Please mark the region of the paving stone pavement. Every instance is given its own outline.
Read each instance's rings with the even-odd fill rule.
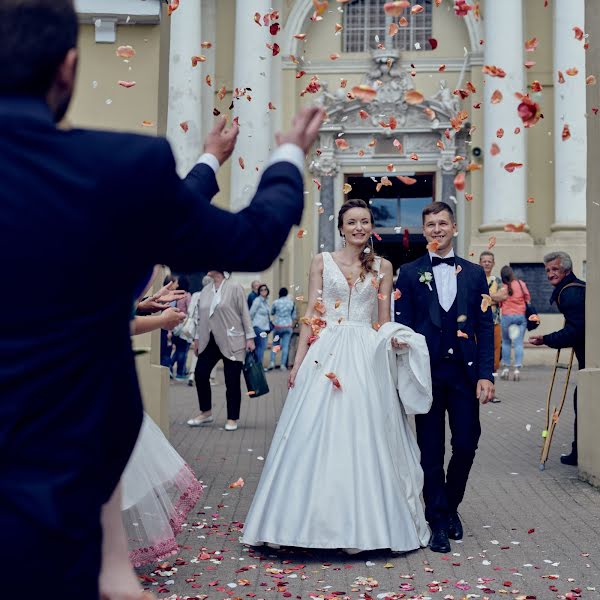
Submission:
[[[219,385],[213,388],[215,426],[191,429],[184,422],[197,413],[196,390],[178,382],[171,385],[171,441],[207,487],[179,537],[180,553],[168,561],[175,569],[154,571],[150,568],[139,570],[148,588],[161,598],[293,598],[429,598],[436,599],[491,598],[500,593],[517,599],[600,598],[600,491],[577,479],[577,469],[560,464],[559,455],[570,450],[573,423],[572,390],[556,433],[546,471],[538,470],[547,389],[551,372],[547,367],[526,369],[520,382],[498,382],[498,393],[502,403],[486,405],[481,411],[483,433],[461,512],[466,532],[462,543],[452,542],[452,554],[440,555],[425,549],[398,556],[385,551],[349,556],[342,552],[249,550],[239,543],[239,530],[248,510],[286,394],[286,374],[278,371],[267,374],[272,392],[266,397],[244,399],[239,431],[226,433],[223,373],[218,372]],[[245,481],[244,488],[230,489],[229,485],[241,476]]]

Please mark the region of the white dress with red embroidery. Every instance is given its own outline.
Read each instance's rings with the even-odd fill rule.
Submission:
[[[420,497],[424,481],[416,439],[408,424],[406,411],[399,401],[387,362],[375,359],[380,338],[372,326],[378,298],[378,274],[369,275],[350,286],[331,255],[324,252],[321,329],[308,350],[284,405],[254,499],[244,525],[242,542],[250,545],[271,544],[309,548],[337,548],[359,550],[387,549],[408,551],[427,545],[430,535]],[[426,412],[430,406],[423,406],[418,412]],[[379,270],[380,260],[374,265]]]
[[[130,551],[129,557],[135,567],[155,562],[177,553],[179,547],[176,538],[189,513],[194,507],[202,494],[203,486],[191,469],[171,445],[158,427],[146,413],[139,436],[133,452],[122,477],[122,514]]]

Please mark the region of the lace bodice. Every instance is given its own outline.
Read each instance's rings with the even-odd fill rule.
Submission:
[[[322,301],[325,309],[324,318],[329,324],[333,324],[344,321],[362,322],[372,324],[377,315],[377,298],[379,283],[379,275],[381,260],[378,256],[375,261],[375,273],[366,275],[364,280],[359,279],[350,287],[343,273],[329,252],[323,252],[323,280]]]

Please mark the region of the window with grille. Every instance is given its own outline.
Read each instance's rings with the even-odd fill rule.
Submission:
[[[353,0],[344,6],[343,52],[366,52],[377,47],[380,43],[389,48],[390,40],[386,39],[389,26],[394,21],[397,25],[400,18],[393,18],[386,15],[383,8],[386,0]],[[411,5],[420,4],[426,10],[417,14],[411,14],[410,9],[404,10],[404,15],[408,22],[407,27],[399,27],[399,31],[390,41],[393,48],[406,51],[428,49],[428,39],[432,37],[432,0],[411,0]]]

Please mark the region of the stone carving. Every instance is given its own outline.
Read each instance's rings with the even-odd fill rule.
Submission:
[[[442,79],[440,82],[440,88],[436,94],[430,99],[431,107],[435,110],[437,109],[447,115],[452,116],[458,112],[459,108],[459,102],[457,97],[453,95],[452,90],[451,91],[446,80]]]

